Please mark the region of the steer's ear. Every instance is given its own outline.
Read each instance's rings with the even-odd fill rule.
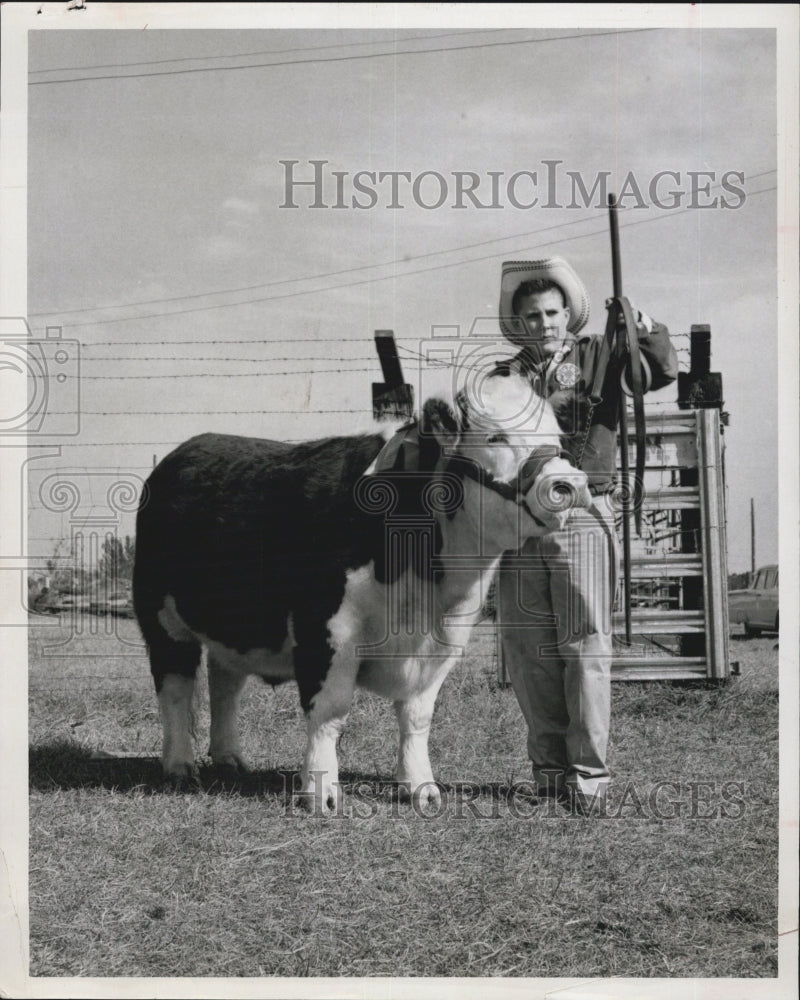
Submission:
[[[420,441],[420,469],[433,471],[443,450],[451,450],[459,437],[459,427],[452,409],[442,399],[434,398],[426,401],[422,410]]]
[[[442,399],[428,399],[424,405],[422,417],[422,430],[424,435],[428,437],[434,437],[439,443],[441,447],[454,444],[459,434],[459,427],[452,409]]]

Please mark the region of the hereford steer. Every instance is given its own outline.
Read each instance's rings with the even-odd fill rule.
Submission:
[[[196,775],[191,733],[193,687],[203,645],[207,650],[211,721],[210,756],[216,765],[245,771],[236,716],[245,676],[255,673],[272,685],[296,679],[308,733],[300,796],[303,803],[324,811],[334,802],[338,771],[336,748],[357,685],[393,700],[401,734],[395,779],[422,804],[440,800],[428,757],[428,733],[438,689],[463,650],[503,551],[519,548],[528,537],[563,527],[571,505],[590,506],[586,478],[562,457],[555,414],[519,375],[494,376],[484,380],[479,401],[466,401],[461,393],[453,407],[437,399],[426,402],[419,425],[387,443],[382,434],[330,438],[293,445],[252,438],[205,433],[182,444],[154,469],[143,492],[137,519],[134,604],[148,651],[163,723],[163,764],[166,775],[178,784]]]

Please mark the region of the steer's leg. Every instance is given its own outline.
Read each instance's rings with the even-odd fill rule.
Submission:
[[[306,714],[308,739],[301,777],[300,803],[319,812],[338,807],[341,800],[336,743],[344,727],[354,694],[357,670],[356,647],[364,642],[362,614],[359,608],[359,589],[370,585],[370,571],[364,568],[346,574],[340,567],[308,575],[301,598],[292,609],[295,642],[294,667],[303,709]]]
[[[196,671],[200,661],[201,649],[200,644],[176,642],[165,636],[149,644],[149,655],[158,699],[163,731],[162,762],[165,776],[178,787],[198,782],[195,763],[193,741],[194,722],[193,701]]]
[[[246,679],[246,674],[228,669],[222,665],[209,652],[208,663],[208,676],[210,699],[210,754],[215,765],[231,776],[241,773],[245,773],[249,770],[242,753],[238,718],[241,695]]]
[[[198,784],[193,745],[194,718],[192,709],[195,679],[202,652],[200,642],[179,616],[174,598],[163,579],[164,569],[171,564],[169,542],[171,530],[156,512],[154,521],[150,522],[153,505],[145,505],[144,497],[137,522],[136,557],[133,579],[133,601],[139,625],[146,644],[159,705],[163,733],[162,762],[165,775],[176,787]]]
[[[165,777],[178,787],[197,784],[193,742],[194,719],[192,707],[196,672],[201,658],[201,646],[195,637],[175,616],[172,598],[163,598],[160,591],[143,587],[141,579],[145,571],[139,563],[135,594],[136,611],[141,630],[147,646],[151,669],[158,700],[163,732],[162,761]],[[165,605],[171,602],[169,611]]]
[[[308,739],[301,777],[300,804],[317,812],[325,812],[330,808],[337,808],[341,797],[338,781],[338,766],[336,743],[345,725],[355,689],[356,664],[352,638],[352,615],[345,605],[333,619],[325,619],[316,606],[317,614],[309,616],[296,609],[294,615],[294,631],[297,644],[294,649],[294,665],[303,709],[306,714]]]
[[[440,791],[434,780],[428,753],[428,741],[431,722],[438,692],[452,664],[448,663],[433,682],[426,690],[407,699],[395,701],[394,706],[400,732],[399,751],[395,777],[401,797],[410,797],[423,808],[429,804],[438,807],[441,800]]]
[[[346,723],[354,692],[356,669],[352,656],[334,655],[321,689],[313,697],[307,710],[307,729],[308,739],[301,777],[300,803],[318,813],[338,808],[341,796],[339,785],[338,762],[336,744]]]

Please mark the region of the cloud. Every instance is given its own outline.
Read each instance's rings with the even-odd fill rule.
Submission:
[[[223,203],[223,208],[234,213],[246,215],[254,215],[258,214],[260,210],[260,206],[258,202],[233,196],[226,199]]]

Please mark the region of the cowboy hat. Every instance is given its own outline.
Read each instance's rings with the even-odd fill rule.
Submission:
[[[512,301],[517,288],[524,282],[540,279],[550,280],[557,284],[563,292],[570,315],[567,330],[574,335],[585,326],[589,317],[589,297],[585,286],[575,271],[563,258],[556,256],[536,261],[510,261],[502,263],[502,271],[499,316],[501,329],[505,337],[517,346],[524,346],[528,338],[518,318],[513,314]]]

